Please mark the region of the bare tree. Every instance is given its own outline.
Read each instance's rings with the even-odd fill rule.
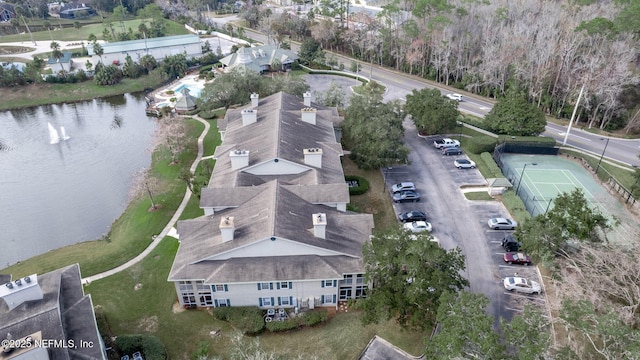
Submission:
[[[152,211],[157,210],[159,206],[154,202],[153,194],[160,191],[160,183],[158,179],[154,176],[153,176],[148,168],[142,168],[136,172],[133,177],[132,184],[129,190],[129,195],[130,199],[134,199],[139,197],[146,193],[149,198],[151,206],[149,210]]]
[[[171,156],[171,164],[177,163],[177,157],[184,149],[184,138],[186,135],[186,126],[183,118],[172,116],[163,116],[160,120],[154,136],[155,140],[155,145],[163,146],[167,148]]]

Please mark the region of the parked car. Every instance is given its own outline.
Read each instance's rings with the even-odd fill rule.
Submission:
[[[504,218],[492,218],[488,220],[488,224],[491,229],[498,230],[500,229],[505,230],[511,230],[515,229],[518,225],[516,221],[510,219]]]
[[[461,149],[458,147],[446,147],[442,149],[442,155],[450,156],[451,155],[460,155],[463,153]]]
[[[397,203],[406,202],[416,202],[420,201],[420,194],[414,191],[408,190],[404,191],[403,191],[396,193],[393,194],[393,201]]]
[[[400,191],[410,190],[414,191],[416,190],[415,186],[413,182],[403,182],[396,184],[392,185],[391,189],[393,193],[402,192]]]
[[[519,264],[527,266],[532,263],[531,262],[531,258],[529,256],[519,252],[508,252],[503,255],[503,259],[506,263],[511,264]]]
[[[450,93],[446,95],[447,98],[452,100],[461,101],[459,102],[463,101],[463,99],[462,95],[455,93]]]
[[[514,291],[529,294],[538,294],[541,292],[541,288],[540,284],[534,281],[531,281],[521,277],[508,277],[503,279],[503,283],[506,290],[510,291]]]
[[[413,222],[405,223],[404,226],[405,229],[409,230],[413,233],[420,233],[425,231],[430,232],[432,231],[432,226],[429,222],[421,221],[415,221]]]
[[[508,252],[518,252],[521,247],[521,243],[515,239],[515,237],[511,234],[509,234],[502,239],[501,244],[504,250]]]
[[[448,147],[459,147],[460,145],[460,141],[449,138],[436,138],[434,141],[434,147],[438,149],[440,149]]]
[[[400,213],[398,217],[401,222],[406,223],[404,222],[422,221],[426,221],[427,217],[427,213],[420,211],[409,211],[411,212],[406,212]]]
[[[472,168],[472,169],[476,167],[476,163],[474,161],[466,159],[456,159],[454,162],[454,166],[459,169],[466,168]]]

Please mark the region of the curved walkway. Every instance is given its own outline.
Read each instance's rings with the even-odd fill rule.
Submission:
[[[144,251],[132,259],[117,267],[98,274],[83,278],[82,283],[89,286],[93,281],[102,279],[122,271],[136,264],[146,257],[167,235],[171,230],[182,214],[188,203],[192,194],[187,186],[182,202],[168,223],[161,232]],[[197,120],[203,124],[205,128],[198,139],[198,153],[196,158],[190,168],[190,173],[193,175],[199,163],[202,159],[204,150],[203,144],[205,136],[209,133],[210,126],[208,122],[197,116],[193,115],[194,116],[187,116]]]

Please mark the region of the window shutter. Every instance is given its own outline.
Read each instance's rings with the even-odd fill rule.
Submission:
[[[280,282],[278,282],[276,283],[277,289],[280,289]]]
[[[226,284],[224,284],[224,291],[227,292],[228,292],[228,285]]]
[[[281,303],[281,297],[278,297],[278,304],[280,307]]]
[[[258,290],[259,292],[261,289],[261,283],[259,283],[257,284]]]
[[[218,305],[218,301],[216,298],[214,301],[214,306],[217,307],[218,307],[219,303]]]
[[[334,294],[333,297],[333,303],[336,303],[336,294]]]
[[[269,289],[272,290],[273,290],[273,283],[269,283]]]
[[[292,282],[289,282],[288,285],[289,289],[292,289]]]
[[[325,283],[324,279],[321,283],[321,287],[324,288],[325,287]]]
[[[323,294],[321,297],[321,303],[324,303],[325,302],[325,298]]]
[[[231,306],[230,301],[229,299],[226,299],[227,305],[229,308]]]
[[[273,306],[275,304],[274,299],[274,297],[271,297],[271,305]]]
[[[293,299],[291,295],[289,298],[289,305],[293,305]]]
[[[333,287],[337,287],[337,280],[333,280]]]
[[[212,292],[216,292],[216,285],[214,284],[215,285],[211,285],[212,291]]]
[[[262,307],[263,305],[263,303],[262,298],[259,298],[259,306]]]

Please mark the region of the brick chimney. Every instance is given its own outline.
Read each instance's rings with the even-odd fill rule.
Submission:
[[[302,121],[315,125],[316,123],[316,109],[314,108],[305,108],[301,109],[301,117]]]
[[[324,213],[316,213],[312,215],[314,235],[314,236],[319,238],[326,239],[326,229],[327,221],[326,214]]]
[[[249,165],[249,151],[247,150],[232,150],[229,154],[231,162],[231,166],[232,170],[237,170],[245,167]]]
[[[247,109],[245,109],[241,111],[242,119],[242,126],[246,126],[254,123],[257,122],[257,110]]]
[[[253,93],[250,95],[251,103],[251,107],[254,108],[258,107],[259,101],[259,94],[255,93]]]
[[[220,228],[222,240],[224,242],[230,241],[234,239],[234,233],[235,229],[234,222],[234,217],[230,216],[229,216],[221,218],[219,229]]]
[[[304,102],[304,106],[309,107],[311,106],[311,102],[312,94],[309,92],[305,92],[303,95]]]
[[[322,168],[322,154],[323,152],[321,148],[310,148],[306,149],[303,149],[304,161],[305,164],[308,165],[318,168]]]

